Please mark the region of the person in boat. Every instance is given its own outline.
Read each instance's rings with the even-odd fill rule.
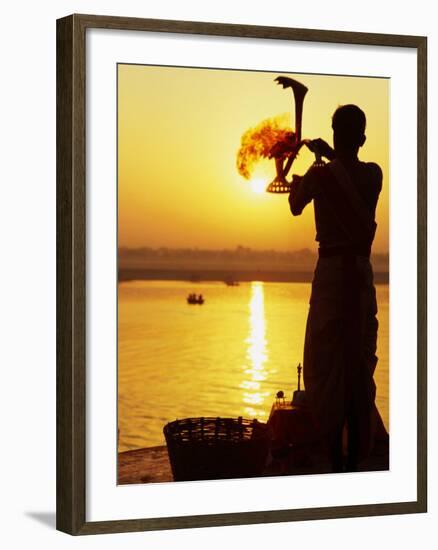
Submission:
[[[289,198],[291,213],[296,217],[313,200],[316,229],[316,240],[319,244],[319,255],[313,279],[305,337],[303,374],[308,402],[321,430],[327,441],[333,472],[356,470],[361,460],[368,456],[372,449],[375,426],[379,423],[383,426],[375,405],[375,386],[373,375],[377,363],[376,350],[378,326],[376,297],[370,255],[376,229],[375,212],[382,185],[382,172],[378,164],[361,162],[358,157],[359,148],[365,143],[366,116],[355,104],[338,107],[332,118],[334,150],[320,138],[312,143],[330,162],[324,165],[315,165],[301,178],[294,177]],[[343,464],[343,451],[342,444],[344,425],[347,429],[348,439],[347,465]]]

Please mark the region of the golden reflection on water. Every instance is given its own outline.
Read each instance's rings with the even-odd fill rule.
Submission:
[[[257,417],[265,416],[263,406],[265,399],[270,393],[262,390],[262,383],[267,377],[268,373],[265,367],[268,357],[266,333],[266,323],[264,307],[264,287],[262,282],[253,282],[251,285],[251,291],[249,305],[249,335],[245,342],[248,346],[246,356],[248,361],[244,368],[245,378],[240,385],[243,390],[243,401],[246,405],[244,409],[245,415],[256,418]]]

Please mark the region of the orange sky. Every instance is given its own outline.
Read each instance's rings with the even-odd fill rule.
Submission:
[[[234,248],[238,245],[259,249],[291,250],[316,247],[312,205],[308,206],[301,217],[293,218],[289,213],[287,195],[274,195],[254,192],[253,186],[236,171],[236,157],[242,134],[265,118],[293,112],[294,107],[291,90],[284,90],[272,81],[279,73],[118,65],[118,186],[119,246]],[[332,143],[331,115],[340,104],[353,103],[359,105],[367,115],[367,140],[359,155],[362,161],[376,161],[382,167],[384,180],[377,212],[378,228],[374,248],[377,253],[388,251],[389,201],[389,79],[296,74],[291,75],[309,88],[304,104],[303,119],[303,137],[310,138],[320,137]],[[256,168],[255,177],[270,182],[276,174],[273,161],[264,161]],[[293,173],[304,174],[314,158],[304,149],[293,168]]]

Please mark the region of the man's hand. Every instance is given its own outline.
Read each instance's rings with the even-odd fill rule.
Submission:
[[[322,156],[326,157],[329,160],[333,160],[335,157],[335,153],[334,151],[327,142],[320,138],[309,141],[307,144],[308,148],[314,153],[318,153]]]

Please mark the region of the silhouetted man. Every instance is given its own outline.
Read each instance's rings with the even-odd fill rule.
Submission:
[[[345,105],[337,109],[332,119],[334,150],[323,140],[312,142],[330,162],[322,166],[313,166],[303,178],[294,179],[289,198],[291,211],[294,216],[300,215],[307,204],[313,200],[316,226],[316,239],[319,243],[319,258],[313,279],[304,350],[304,380],[308,399],[322,432],[328,440],[333,471],[343,471],[342,431],[346,424],[348,432],[348,457],[346,469],[352,471],[357,469],[359,461],[368,455],[372,447],[373,427],[378,415],[375,405],[375,387],[373,375],[377,362],[376,351],[378,323],[376,318],[377,308],[370,255],[376,227],[375,211],[382,184],[382,173],[378,164],[361,162],[358,158],[358,151],[365,141],[366,115],[356,105]]]

